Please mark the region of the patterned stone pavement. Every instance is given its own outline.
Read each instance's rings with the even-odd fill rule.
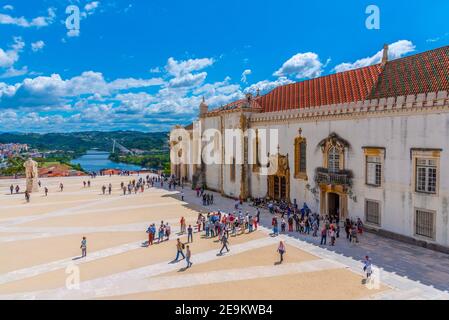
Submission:
[[[347,241],[345,237],[344,231],[342,231],[340,237],[337,241],[335,247],[327,246],[320,246],[320,237],[315,238],[294,232],[286,234],[292,237],[342,255],[348,257],[361,261],[367,255],[371,257],[375,265],[380,267],[387,271],[410,279],[417,282],[445,291],[449,291],[449,255],[383,237],[370,233],[364,233],[361,238],[359,244],[352,244]],[[235,200],[222,197],[217,193],[213,192],[208,192],[214,194],[214,205],[203,207],[201,199],[197,198],[195,192],[184,187],[185,201],[192,203],[206,210],[223,210],[229,212],[234,211]],[[270,229],[272,216],[267,210],[261,209],[261,224]],[[254,214],[256,209],[245,202],[242,207],[243,212],[249,211]]]
[[[197,234],[192,245],[195,267],[188,271],[180,269],[180,264],[172,263],[175,238],[147,249],[142,243],[146,237],[144,231],[149,223],[163,220],[170,223],[174,235],[179,231],[179,217],[184,216],[193,224],[199,211],[203,212],[221,209],[226,212],[234,211],[234,200],[214,194],[215,205],[205,209],[193,190],[184,188],[185,202],[180,201],[179,187],[175,192],[153,187],[142,194],[123,196],[117,187],[111,196],[103,196],[98,190],[101,184],[112,181],[115,187],[124,177],[101,177],[95,181],[92,189],[81,188],[81,178],[66,178],[64,183],[67,190],[62,193],[54,192],[60,182],[55,179],[43,180],[53,190],[48,198],[34,193],[31,203],[26,204],[20,195],[0,195],[0,230],[0,268],[0,299],[94,299],[103,298],[126,299],[183,299],[187,296],[196,299],[224,299],[236,297],[226,291],[216,296],[217,289],[223,286],[230,288],[242,299],[253,297],[269,299],[274,297],[292,299],[449,299],[447,277],[449,273],[448,256],[371,234],[363,235],[360,244],[354,245],[341,238],[335,247],[318,246],[319,239],[292,233],[270,238],[271,214],[262,209],[262,225],[257,232],[231,238],[231,252],[223,256],[216,254],[220,244],[214,239],[206,239]],[[367,254],[371,256],[376,267],[380,267],[379,274],[380,286],[371,290],[360,283],[363,276],[361,259]],[[66,287],[67,267],[78,266],[83,276],[79,287],[76,291]],[[286,240],[288,250],[286,262],[280,266],[272,263],[278,258],[275,249],[280,239]],[[90,244],[88,257],[84,259],[77,258],[80,237],[87,234]],[[255,209],[244,203],[242,210],[255,213]],[[0,181],[0,189],[6,189],[8,182]],[[186,236],[180,235],[181,242]]]

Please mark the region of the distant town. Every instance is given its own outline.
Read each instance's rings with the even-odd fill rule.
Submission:
[[[67,176],[78,176],[95,172],[101,174],[111,169],[115,173],[131,171],[149,170],[155,172],[169,172],[169,150],[167,133],[146,133],[138,132],[118,131],[113,133],[95,132],[36,134],[14,134],[10,133],[0,134],[0,177],[19,177],[24,175],[23,163],[30,157],[39,163],[39,176],[44,177]]]

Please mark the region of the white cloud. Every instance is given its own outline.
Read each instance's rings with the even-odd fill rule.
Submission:
[[[56,16],[55,9],[51,8],[47,8],[47,16],[40,16],[35,18],[30,21],[23,17],[13,17],[9,15],[5,14],[0,14],[0,24],[14,25],[26,28],[33,27],[39,28],[47,26],[53,23]]]
[[[94,1],[92,2],[91,2],[85,5],[84,9],[88,12],[91,12],[98,8],[100,3],[99,1]]]
[[[1,47],[0,50],[0,68],[9,68],[13,66],[19,59],[19,54],[23,49],[25,47],[25,43],[22,39],[21,37],[14,37],[14,42],[11,46],[10,44],[10,49],[4,51]]]
[[[244,93],[249,93],[256,94],[258,89],[262,93],[266,93],[279,86],[290,84],[295,82],[285,77],[281,77],[274,81],[264,80],[254,84],[244,89]]]
[[[150,73],[160,73],[162,72],[160,68],[159,67],[155,67],[150,69]]]
[[[24,75],[28,73],[28,67],[26,66],[23,67],[19,69],[16,69],[13,67],[8,68],[4,73],[0,75],[0,79],[11,78],[20,76]]]
[[[45,46],[45,42],[41,40],[38,41],[31,44],[32,51],[35,52],[41,51],[44,47]]]
[[[202,84],[206,78],[207,76],[207,72],[203,72],[198,74],[193,74],[189,73],[184,75],[181,75],[177,77],[170,80],[169,82],[169,86],[175,88],[181,88],[185,87],[186,88],[195,87]]]
[[[50,76],[40,76],[33,78],[27,78],[13,87],[3,85],[0,89],[3,93],[0,97],[0,108],[10,107],[15,106],[19,108],[59,105],[68,99],[73,98],[79,99],[80,96],[85,95],[110,96],[119,91],[140,88],[146,88],[152,86],[160,86],[165,83],[161,78],[146,79],[136,79],[132,78],[124,79],[118,79],[108,83],[104,78],[102,73],[90,71],[87,71],[78,76],[65,80],[58,74],[53,74]]]
[[[210,66],[214,64],[214,59],[210,58],[196,59],[191,59],[184,61],[177,61],[172,57],[170,57],[165,68],[168,73],[176,77],[180,76],[185,75],[194,71],[199,71],[205,68]]]
[[[376,64],[381,62],[383,55],[383,49],[372,56],[360,59],[352,63],[342,63],[336,66],[334,69],[337,72],[342,72],[355,69],[372,65]],[[414,52],[416,47],[411,41],[405,40],[400,40],[389,45],[388,55],[390,60],[393,60],[401,57],[409,53]]]
[[[10,11],[14,10],[14,7],[11,5],[4,5],[3,8],[5,10],[9,10]]]
[[[100,2],[98,1],[88,2],[84,7],[84,11],[80,13],[82,17],[85,18],[90,15],[93,15],[98,7],[100,6]]]
[[[285,62],[280,69],[276,71],[273,75],[279,77],[295,76],[298,79],[313,78],[321,76],[324,66],[321,62],[318,55],[312,52],[305,53],[299,53],[295,55]]]
[[[167,62],[165,69],[169,76],[175,77],[169,81],[168,85],[173,88],[191,88],[196,87],[200,85],[204,82],[207,77],[207,72],[203,72],[194,74],[193,72],[202,70],[210,66],[214,63],[214,59],[210,58],[196,59],[191,59],[183,61],[178,61],[171,57],[170,57]]]
[[[245,69],[247,70],[244,70],[241,76],[241,82],[246,83],[247,83],[247,76],[252,74],[252,70],[249,69]]]

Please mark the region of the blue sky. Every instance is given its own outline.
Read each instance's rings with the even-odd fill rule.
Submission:
[[[76,0],[0,0],[0,131],[49,132],[96,130],[108,131],[125,129],[147,131],[169,130],[174,124],[186,124],[196,117],[202,96],[206,97],[211,108],[230,102],[258,89],[267,92],[277,86],[379,62],[383,43],[390,44],[390,58],[396,58],[448,45],[449,31],[447,20],[449,13],[449,2],[445,0],[423,1],[365,1],[233,0],[222,1],[184,0],[100,0],[96,1]],[[65,22],[68,16],[65,12],[68,5],[75,5],[80,9],[81,17],[79,34],[69,34]],[[368,16],[365,11],[369,5],[376,5],[380,10],[380,30],[368,30],[364,24]]]

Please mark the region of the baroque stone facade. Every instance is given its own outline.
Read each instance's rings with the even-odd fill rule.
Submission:
[[[172,175],[203,183],[209,188],[229,197],[268,197],[308,205],[315,213],[339,215],[340,219],[360,217],[368,227],[384,233],[439,248],[449,249],[449,170],[446,165],[449,161],[449,46],[392,61],[384,60],[377,65],[335,74],[280,87],[265,95],[250,96],[209,112],[206,103],[202,103],[199,121],[201,132],[213,127],[223,133],[226,128],[253,129],[256,133],[263,129],[274,129],[278,132],[279,144],[275,158],[278,163],[278,172],[267,177],[259,174],[258,160],[253,164],[247,163],[249,148],[260,157],[259,139],[244,141],[243,151],[245,162],[241,165],[226,164],[200,165],[184,164],[172,165]],[[224,159],[223,140],[216,143]],[[195,130],[190,125],[190,135]]]

